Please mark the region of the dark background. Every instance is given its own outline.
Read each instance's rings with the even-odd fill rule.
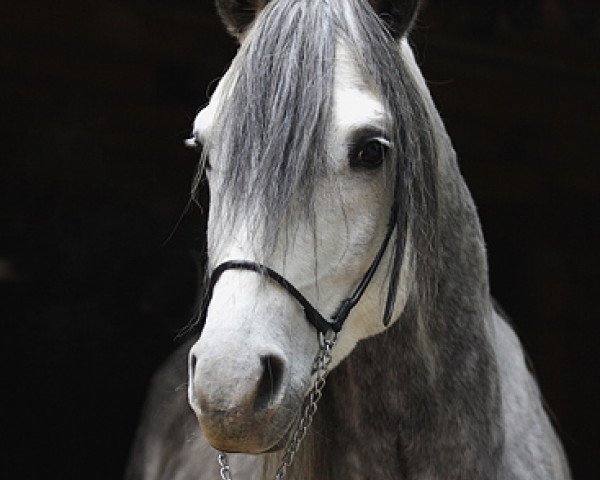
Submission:
[[[213,13],[212,2],[192,0],[64,1],[5,0],[0,8],[0,155],[0,313],[2,320],[2,441],[4,478],[121,478],[150,375],[177,345],[176,334],[192,314],[202,253],[204,220],[198,208],[186,209],[197,154],[182,148],[197,109],[206,103],[209,83],[223,73],[236,48]],[[460,156],[462,169],[478,205],[488,245],[493,293],[511,316],[531,359],[569,456],[575,479],[597,479],[599,445],[598,343],[598,214],[600,142],[600,12],[596,0],[430,0],[413,34],[418,58]]]

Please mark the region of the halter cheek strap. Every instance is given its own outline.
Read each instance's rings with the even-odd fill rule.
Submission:
[[[375,273],[385,252],[395,227],[395,215],[392,216],[386,235],[372,263],[352,295],[342,301],[337,310],[330,320],[326,320],[319,312],[291,283],[278,273],[270,268],[259,263],[247,260],[232,260],[221,263],[213,270],[210,280],[207,299],[211,300],[215,285],[223,273],[228,270],[249,270],[268,277],[279,285],[298,301],[297,302],[303,307],[306,319],[321,333],[325,334],[330,330],[338,333],[352,310],[359,301]],[[207,309],[205,309],[200,325],[204,324]]]

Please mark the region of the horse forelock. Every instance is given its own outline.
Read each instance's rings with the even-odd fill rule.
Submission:
[[[243,215],[247,220],[258,219],[263,223],[265,250],[272,248],[283,226],[292,223],[293,216],[300,213],[309,217],[313,209],[313,195],[314,179],[322,173],[326,151],[328,127],[331,122],[335,45],[330,19],[327,14],[317,15],[318,1],[283,0],[270,3],[260,14],[244,42],[233,65],[231,95],[218,116],[215,140],[217,144],[216,155],[225,160],[224,189],[227,193],[226,214],[230,225],[234,225],[237,216]],[[300,209],[295,199],[300,191],[305,204]]]
[[[398,225],[394,255],[390,271],[390,284],[386,313],[386,320],[393,308],[407,234],[410,230],[419,292],[425,298],[436,283],[437,253],[437,178],[436,157],[431,122],[422,98],[396,43],[366,0],[278,0],[268,4],[257,18],[232,67],[230,94],[217,116],[213,153],[223,160],[223,192],[226,199],[219,212],[230,226],[242,217],[260,232],[263,238],[263,256],[267,258],[282,234],[287,238],[289,231],[300,217],[313,223],[315,212],[315,185],[327,166],[328,145],[333,119],[334,77],[336,46],[340,41],[346,46],[368,85],[372,85],[388,110],[390,138],[395,146],[391,159],[395,172],[394,199]]]

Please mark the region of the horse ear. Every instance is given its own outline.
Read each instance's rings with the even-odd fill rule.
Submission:
[[[418,12],[423,2],[420,0],[369,0],[369,2],[376,12],[386,24],[394,38],[398,38],[407,35],[415,20]]]
[[[221,19],[230,33],[234,36],[239,39],[251,24],[254,20],[258,12],[267,4],[269,0],[216,0],[216,5],[218,13]]]

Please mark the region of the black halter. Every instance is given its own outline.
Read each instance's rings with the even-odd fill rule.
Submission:
[[[396,217],[395,211],[391,217],[387,232],[378,252],[369,268],[363,277],[360,283],[351,296],[343,300],[330,321],[326,320],[296,288],[280,274],[268,267],[259,263],[247,260],[232,260],[221,263],[213,270],[210,280],[207,298],[207,303],[211,300],[215,285],[225,270],[250,270],[268,277],[277,283],[298,301],[304,310],[306,318],[320,333],[325,334],[330,330],[339,332],[352,309],[358,303],[376,271],[386,250],[388,244],[394,230]],[[204,325],[208,308],[206,306],[200,324]]]

